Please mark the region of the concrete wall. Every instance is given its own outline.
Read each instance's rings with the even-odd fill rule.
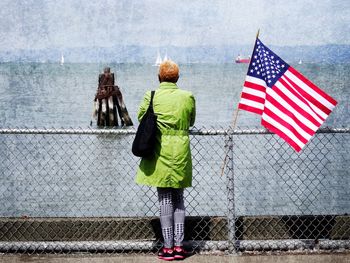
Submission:
[[[160,224],[158,217],[145,217],[141,218],[0,218],[0,241],[90,241],[127,240],[154,240],[161,239]],[[342,216],[332,216],[260,216],[238,217],[236,223],[236,237],[240,240],[272,240],[295,239],[309,239],[316,240],[320,239],[339,240],[350,240],[350,216],[346,215]],[[226,217],[186,217],[185,227],[186,231],[185,240],[208,240],[213,241],[228,240],[228,234],[227,221]]]

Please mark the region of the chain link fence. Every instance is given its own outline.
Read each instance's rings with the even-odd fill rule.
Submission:
[[[185,190],[186,213],[185,234],[186,246],[190,251],[207,250],[223,250],[231,252],[248,251],[311,249],[350,249],[350,143],[350,128],[320,130],[301,153],[297,153],[278,137],[264,130],[235,130],[195,129],[190,132],[193,163],[193,187]],[[136,131],[131,129],[0,129],[0,136],[0,243],[0,252],[34,253],[87,251],[91,253],[98,252],[156,252],[162,245],[156,189],[135,184],[134,180],[139,159],[131,154],[131,144]]]

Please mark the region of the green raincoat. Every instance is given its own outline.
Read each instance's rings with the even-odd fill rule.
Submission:
[[[178,88],[176,84],[168,82],[162,82],[154,94],[153,105],[154,111],[157,116],[157,122],[158,130],[156,147],[154,156],[151,158],[142,158],[135,181],[139,184],[157,187],[183,188],[192,186],[192,162],[191,157],[189,135],[188,133],[189,127],[193,125],[195,120],[195,100],[191,92],[185,91]],[[145,95],[140,107],[138,114],[139,122],[147,110],[150,101],[151,93],[149,90]]]

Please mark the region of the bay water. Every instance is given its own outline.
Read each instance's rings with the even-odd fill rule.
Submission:
[[[116,77],[116,83],[121,89],[125,103],[133,121],[137,124],[136,117],[139,105],[145,92],[158,87],[157,67],[147,64],[66,64],[62,66],[58,64],[32,63],[23,64],[15,63],[2,63],[0,67],[0,127],[66,127],[88,127],[90,123],[94,98],[98,82],[98,76],[105,66],[110,66]],[[200,64],[180,65],[180,78],[178,84],[180,88],[192,91],[196,99],[197,112],[196,127],[227,127],[231,124],[234,111],[237,107],[248,64],[233,64]],[[303,64],[299,65],[291,65],[336,99],[339,103],[324,125],[333,127],[344,126],[350,126],[349,107],[350,92],[348,84],[350,80],[349,64]],[[259,117],[247,112],[240,111],[237,126],[256,127],[260,126]]]

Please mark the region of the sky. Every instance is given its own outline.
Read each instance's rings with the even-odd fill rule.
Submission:
[[[350,0],[295,0],[291,1],[273,0],[248,0],[244,1],[230,0],[107,0],[100,1],[93,0],[0,0],[0,51],[19,49],[69,48],[74,47],[111,47],[115,45],[145,45],[154,47],[171,45],[184,47],[201,45],[206,46],[214,46],[244,44],[253,44],[256,33],[260,27],[260,38],[267,44],[284,46],[338,44],[350,44]]]

